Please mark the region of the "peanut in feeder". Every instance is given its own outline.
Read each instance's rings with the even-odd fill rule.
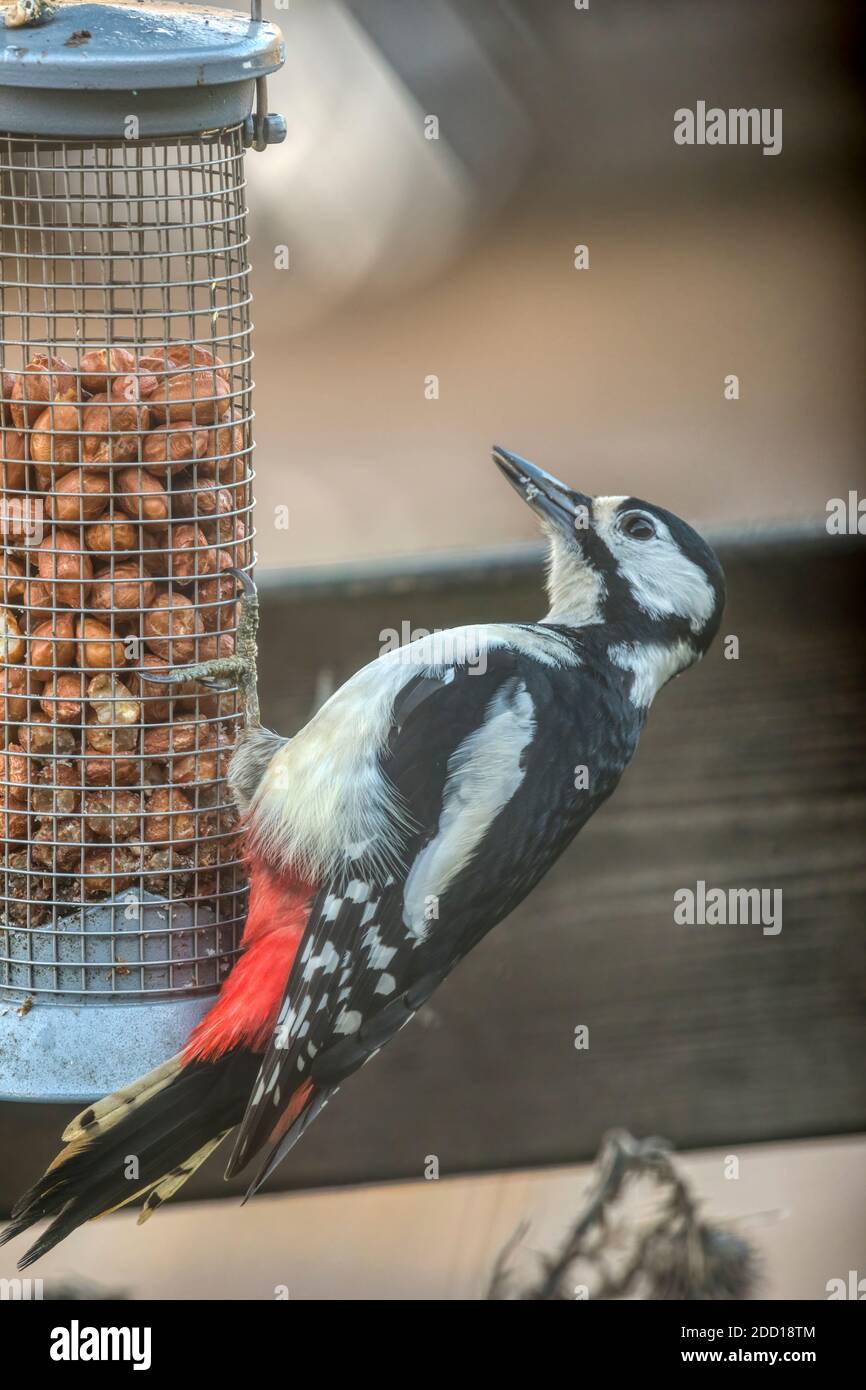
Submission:
[[[251,365],[244,152],[285,138],[281,118],[267,113],[266,76],[283,62],[280,31],[260,17],[166,5],[120,4],[65,5],[38,27],[0,30],[0,209],[2,213],[0,456],[3,519],[0,590],[0,1096],[39,1099],[88,1099],[147,1069],[176,1048],[208,1006],[233,957],[244,916],[245,892],[225,774],[233,742],[244,715],[256,720],[252,510]]]

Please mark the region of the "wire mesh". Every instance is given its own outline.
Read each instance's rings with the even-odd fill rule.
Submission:
[[[219,694],[191,682],[171,687],[148,680],[148,674],[233,652],[238,618],[237,585],[227,568],[252,569],[251,355],[242,132],[239,126],[190,139],[154,142],[71,143],[0,135],[2,425],[0,464],[0,993],[65,1002],[123,997],[127,1002],[213,990],[231,963],[244,914],[245,891],[225,773],[240,716],[237,688]]]

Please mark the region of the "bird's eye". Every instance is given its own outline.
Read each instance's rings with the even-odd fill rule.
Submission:
[[[643,541],[655,538],[656,532],[654,524],[646,515],[638,513],[632,513],[625,516],[620,523],[620,530],[631,539]]]

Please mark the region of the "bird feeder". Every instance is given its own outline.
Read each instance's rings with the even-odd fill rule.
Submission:
[[[253,568],[251,334],[244,153],[284,139],[285,123],[267,112],[266,77],[283,63],[282,36],[259,16],[159,4],[65,4],[53,11],[34,0],[16,12],[27,24],[0,30],[0,350],[2,354],[0,504],[0,1097],[79,1101],[115,1088],[173,1054],[211,1002],[237,950],[246,896],[225,769],[242,717],[237,688],[217,692],[193,681],[167,686],[148,677],[233,652],[238,616],[238,578],[227,571]]]

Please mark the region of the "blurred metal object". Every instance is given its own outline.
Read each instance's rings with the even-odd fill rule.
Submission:
[[[282,313],[285,331],[315,320],[336,303],[358,293],[402,290],[435,277],[507,200],[525,170],[532,143],[523,108],[461,14],[440,0],[424,5],[391,6],[387,14],[369,16],[367,7],[331,0],[292,9],[292,39],[283,69],[268,80],[272,103],[292,106],[291,134],[264,167],[253,161],[249,173],[260,214],[257,227],[266,243],[290,245],[293,263],[292,294]]]
[[[236,688],[216,693],[199,685],[157,686],[146,673],[233,652],[237,624],[236,581],[228,569],[252,570],[252,360],[243,138],[256,87],[281,59],[280,31],[240,16],[175,7],[66,6],[50,30],[0,65],[0,213],[3,259],[0,293],[2,526],[0,563],[0,1097],[85,1100],[149,1069],[181,1045],[229,969],[244,918],[246,891],[224,772],[241,716]]]
[[[346,9],[369,36],[423,114],[437,115],[441,124],[440,136],[469,177],[488,208],[499,206],[525,172],[536,138],[528,123],[523,90],[533,74],[549,77],[545,56],[538,46],[545,16],[534,15],[538,38],[531,23],[518,16],[510,3],[456,5],[447,0],[417,0],[395,7],[386,0],[346,0]],[[502,61],[505,53],[519,54],[519,82]]]

